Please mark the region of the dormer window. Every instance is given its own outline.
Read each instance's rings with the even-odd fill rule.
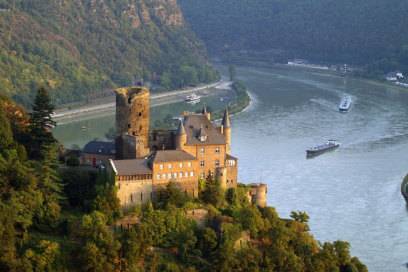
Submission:
[[[207,140],[207,136],[205,135],[200,135],[199,139],[201,142],[205,142]]]

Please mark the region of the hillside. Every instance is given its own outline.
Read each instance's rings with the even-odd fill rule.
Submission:
[[[176,0],[123,0],[119,1],[109,0],[44,0],[40,1],[28,0],[0,0],[0,92],[12,96],[22,104],[29,105],[34,91],[40,86],[45,86],[50,89],[55,103],[59,104],[84,99],[89,95],[94,95],[109,87],[128,85],[143,79],[160,85],[165,89],[175,88],[214,80],[217,75],[207,63],[204,49],[186,25]]]
[[[270,0],[205,0],[179,0],[187,21],[191,24],[194,31],[205,41],[211,52],[219,55],[229,50],[253,50],[264,51],[274,49],[278,52],[283,52],[283,58],[306,58],[316,61],[368,65],[369,70],[374,73],[394,69],[401,69],[408,72],[408,32],[406,28],[408,24],[408,2],[404,1],[390,0],[353,1],[319,0],[308,1],[296,0],[292,1]]]
[[[202,182],[198,199],[191,199],[172,182],[160,193],[157,201],[126,211],[121,211],[114,184],[103,171],[78,166],[73,157],[67,160],[67,166],[57,159],[57,143],[47,141],[52,135],[48,132],[49,115],[52,111],[46,91],[36,97],[35,111],[29,115],[23,109],[0,95],[0,239],[0,271],[125,271],[129,272],[152,271],[311,271],[367,272],[367,268],[355,257],[351,256],[349,243],[341,241],[321,243],[315,240],[309,230],[307,213],[293,212],[290,219],[281,219],[273,207],[259,208],[248,202],[247,187],[241,186],[225,191],[212,178]],[[39,153],[32,153],[34,147],[40,147]]]

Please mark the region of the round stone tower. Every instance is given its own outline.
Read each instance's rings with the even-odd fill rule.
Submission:
[[[251,203],[260,207],[266,207],[267,202],[266,197],[267,199],[267,185],[262,183],[256,183],[254,184],[249,184],[250,191],[249,189],[248,196],[249,200]]]
[[[118,138],[116,144],[118,159],[125,159],[142,158],[150,154],[149,145],[150,106],[150,93],[148,89],[143,87],[130,87],[128,88],[120,88],[115,90],[116,94],[116,129]]]
[[[177,131],[176,140],[176,149],[181,150],[183,150],[184,146],[187,142],[187,135],[184,127],[183,120],[181,120]]]

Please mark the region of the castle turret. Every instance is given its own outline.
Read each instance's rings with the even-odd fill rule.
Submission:
[[[221,126],[221,131],[225,138],[226,144],[227,145],[226,150],[229,155],[231,148],[231,127],[229,113],[227,108],[224,113],[224,115]]]
[[[117,137],[116,141],[117,157],[119,159],[127,159],[142,158],[146,156],[150,153],[149,146],[149,133],[150,111],[150,93],[148,89],[143,87],[130,87],[128,88],[120,88],[115,90],[116,94],[116,123]]]
[[[225,190],[226,188],[227,190],[227,168],[225,167],[220,167],[216,169],[216,178],[220,184],[220,187]]]
[[[202,114],[206,116],[208,120],[212,121],[211,120],[211,114],[212,113],[208,112],[206,105],[205,104],[202,110]]]
[[[266,201],[267,195],[267,185],[265,184],[259,183],[257,184],[249,184],[249,187],[248,198],[251,203],[260,207],[266,207],[267,203],[267,199]]]
[[[184,126],[183,121],[181,120],[177,131],[176,140],[176,149],[182,150],[187,141],[187,135]]]

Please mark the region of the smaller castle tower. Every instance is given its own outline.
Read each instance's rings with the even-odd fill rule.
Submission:
[[[202,110],[202,114],[206,116],[209,121],[211,121],[211,114],[212,113],[208,112],[206,105],[205,104]]]
[[[229,154],[231,150],[231,126],[229,114],[228,109],[226,109],[224,113],[224,115],[221,126],[221,131],[225,138],[227,147],[226,148],[227,153]]]
[[[216,169],[216,178],[220,183],[220,187],[225,190],[226,188],[227,190],[227,168],[225,167],[220,167]]]
[[[248,194],[248,198],[251,203],[260,207],[266,207],[267,203],[266,196],[267,198],[267,185],[262,183],[256,183],[252,184],[249,184],[249,189],[250,187]]]
[[[176,138],[176,149],[181,150],[182,150],[184,146],[187,142],[187,135],[184,127],[183,120],[181,120],[177,131]]]

